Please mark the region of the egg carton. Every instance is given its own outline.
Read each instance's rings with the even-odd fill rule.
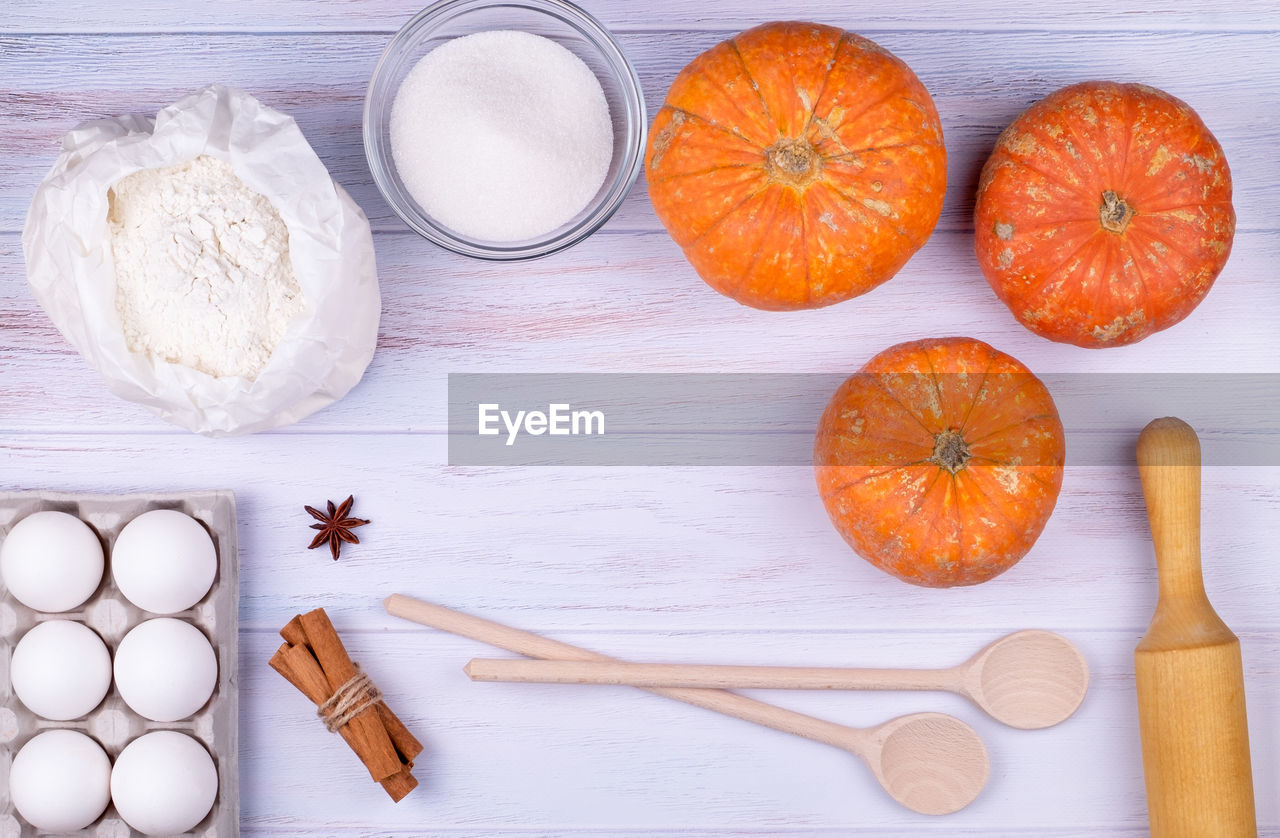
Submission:
[[[188,835],[198,838],[233,838],[239,834],[237,646],[238,642],[238,563],[234,493],[227,490],[164,494],[102,495],[34,492],[0,493],[0,542],[19,520],[41,510],[56,510],[72,514],[92,527],[102,541],[107,559],[103,582],[87,603],[70,612],[48,614],[32,610],[12,597],[0,581],[0,838],[31,838],[41,833],[18,816],[9,797],[9,771],[14,755],[35,735],[54,728],[79,730],[99,742],[113,761],[127,744],[151,730],[174,730],[187,733],[202,743],[214,758],[219,777],[219,790],[211,812]],[[169,616],[188,621],[201,629],[216,649],[219,671],[213,698],[194,717],[174,723],[157,723],[144,718],[127,707],[113,683],[104,702],[85,718],[68,722],[46,721],[27,710],[13,692],[8,672],[13,647],[31,627],[47,619],[67,619],[84,623],[99,634],[113,653],[126,632],[154,615],[135,607],[116,589],[111,573],[111,552],[120,530],[136,516],[154,509],[176,509],[201,522],[212,535],[219,567],[211,590],[193,608]],[[109,805],[103,816],[76,835],[111,838],[139,835]]]

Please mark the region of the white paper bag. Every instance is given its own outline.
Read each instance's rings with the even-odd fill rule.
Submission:
[[[216,436],[250,433],[291,424],[343,397],[360,380],[374,353],[381,309],[371,231],[364,213],[331,178],[291,117],[265,106],[243,91],[212,85],[160,111],[155,119],[131,115],[85,123],[64,136],[62,154],[36,191],[22,235],[29,282],[37,298],[61,332],[96,369],[116,396],[145,405],[168,421],[199,433]],[[269,198],[288,229],[290,259],[305,302],[258,378],[212,377],[200,371],[129,351],[116,305],[116,283],[107,218],[109,187],[136,171],[178,164],[204,154],[227,161],[247,186]]]

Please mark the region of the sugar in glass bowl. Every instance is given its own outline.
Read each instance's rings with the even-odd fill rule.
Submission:
[[[563,0],[444,0],[424,9],[395,34],[376,66],[366,95],[363,124],[364,147],[375,183],[394,211],[416,232],[440,246],[465,256],[496,261],[524,260],[544,256],[572,246],[600,228],[619,207],[639,173],[643,159],[647,121],[643,97],[636,72],[611,34],[591,15]],[[412,196],[397,171],[390,138],[391,111],[397,92],[406,76],[427,53],[454,38],[490,30],[519,30],[551,39],[580,58],[598,79],[609,107],[613,133],[613,153],[606,178],[593,199],[568,222],[538,238],[511,242],[495,242],[469,237],[435,220]]]

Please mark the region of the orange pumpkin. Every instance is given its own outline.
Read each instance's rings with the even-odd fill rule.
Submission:
[[[1201,302],[1229,257],[1235,226],[1230,173],[1220,145],[1190,106],[1167,94],[1144,85],[1088,82],[1062,89],[1029,108],[1004,131],[982,173],[976,207],[976,253],[990,285],[1023,325],[1048,339],[1096,348],[1133,343],[1182,320]]]
[[[1018,361],[980,341],[968,338],[943,338],[899,344],[877,355],[838,389],[823,414],[815,437],[814,462],[819,491],[834,526],[855,551],[873,565],[906,581],[927,587],[948,587],[981,583],[1008,569],[1028,552],[1050,517],[1061,485],[1065,452],[1064,433],[1053,399],[1045,386]]]
[[[862,294],[891,278],[926,241],[939,218],[946,182],[944,145],[938,116],[930,95],[906,64],[869,40],[830,26],[791,22],[757,26],[702,53],[678,75],[652,125],[645,154],[649,194],[659,219],[699,274],[712,288],[746,305],[772,311],[827,306]]]

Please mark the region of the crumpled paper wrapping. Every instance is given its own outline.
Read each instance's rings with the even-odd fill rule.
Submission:
[[[29,285],[57,327],[104,379],[115,395],[146,406],[165,420],[195,432],[212,436],[245,434],[292,424],[343,397],[361,378],[375,350],[380,312],[380,299],[371,231],[366,216],[329,174],[291,117],[265,106],[243,91],[213,84],[161,110],[155,118],[128,116],[86,122],[65,135],[61,156],[36,191],[22,235]],[[305,302],[258,378],[212,377],[202,372],[128,350],[115,300],[116,282],[107,221],[109,187],[135,171],[181,163],[203,154],[226,160],[248,186],[269,198],[288,228],[291,261]]]

